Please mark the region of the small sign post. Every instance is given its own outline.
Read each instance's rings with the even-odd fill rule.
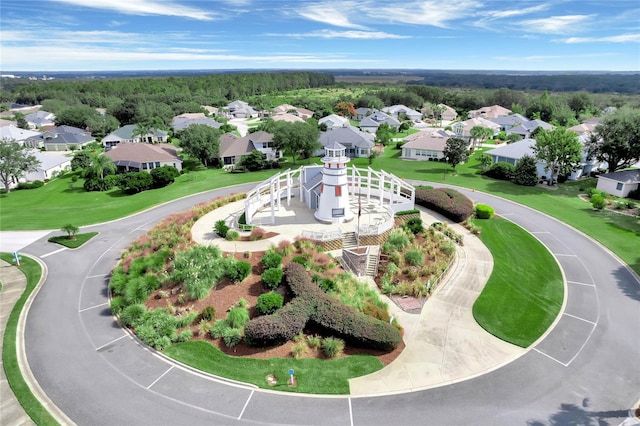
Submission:
[[[295,384],[294,379],[294,369],[289,369],[289,371],[290,379],[289,384],[293,386]]]
[[[17,266],[20,266],[20,262],[21,256],[20,258],[19,253],[18,251],[14,251],[13,254],[14,258],[14,262],[15,262]]]

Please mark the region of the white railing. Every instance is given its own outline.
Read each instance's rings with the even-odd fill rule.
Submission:
[[[342,239],[342,231],[339,227],[337,230],[321,231],[302,230],[301,234],[302,238],[305,238],[317,241],[328,241]]]
[[[394,217],[394,212],[390,207],[386,207],[387,213],[386,211],[387,219],[381,223],[372,225],[370,224],[357,227],[357,231],[358,235],[362,236],[375,235],[379,235],[393,228],[395,222]]]

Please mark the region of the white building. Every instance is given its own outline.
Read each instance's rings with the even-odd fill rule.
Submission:
[[[316,219],[324,223],[338,223],[347,222],[353,219],[354,215],[350,208],[347,173],[347,164],[350,160],[345,153],[346,148],[338,142],[333,142],[325,147],[325,155],[321,160],[324,165],[322,171],[322,182],[320,186],[320,195],[318,203],[318,207],[314,215]]]

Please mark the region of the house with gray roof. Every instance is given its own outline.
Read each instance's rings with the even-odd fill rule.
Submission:
[[[408,119],[414,121],[418,121],[422,119],[422,113],[408,107],[404,105],[395,105],[383,108],[382,111],[387,114],[397,119],[398,119],[404,115]]]
[[[24,142],[28,139],[40,135],[40,132],[35,131],[31,130],[23,129],[13,126],[2,126],[0,129],[0,142],[11,141],[15,141],[24,146]]]
[[[138,135],[136,134],[137,125],[133,124],[126,125],[116,130],[103,138],[102,142],[106,149],[110,149],[122,142],[139,143],[147,143],[151,144],[158,143],[164,143],[168,141],[168,133],[162,130],[154,129],[150,129],[148,133],[144,135]]]
[[[525,139],[490,150],[484,152],[491,157],[494,163],[505,162],[515,166],[520,159],[526,155],[536,158],[536,156],[533,148],[537,142],[533,139]],[[549,174],[545,169],[547,163],[538,161],[536,165],[537,175],[540,178]]]
[[[380,125],[384,123],[388,124],[393,130],[398,131],[400,123],[397,119],[381,111],[376,111],[369,115],[360,121],[360,130],[371,133],[375,133]]]
[[[628,196],[631,191],[640,189],[640,169],[629,169],[600,175],[597,178],[597,184],[596,188],[602,191],[615,196],[624,198]]]
[[[150,171],[155,168],[161,167],[167,165],[175,167],[180,171],[182,170],[182,160],[178,155],[176,147],[170,144],[155,144],[155,145],[143,143],[121,142],[103,154],[111,159],[116,166],[119,172],[136,171]]]
[[[378,110],[366,107],[360,107],[355,109],[356,115],[354,118],[355,121],[360,121],[366,117],[367,116]]]
[[[36,129],[49,128],[55,126],[55,114],[45,111],[42,110],[25,115],[24,118],[28,124],[30,129]]]
[[[556,127],[541,120],[529,120],[511,128],[506,131],[507,135],[512,134],[518,134],[524,138],[529,138],[536,129],[541,128],[545,130],[551,130]]]
[[[506,131],[512,128],[520,125],[523,123],[528,123],[530,120],[522,115],[517,113],[514,114],[501,116],[494,118],[488,119],[495,123],[500,125],[500,131]]]
[[[335,114],[331,114],[324,117],[317,121],[319,125],[324,124],[329,129],[336,127],[340,127],[349,126],[349,120],[346,118]]]
[[[227,108],[229,116],[233,118],[253,118],[258,117],[258,111],[257,111],[247,103],[243,101],[237,100],[228,104],[226,108]]]
[[[59,126],[52,129],[25,140],[25,145],[31,147],[41,149],[43,148],[47,151],[68,151],[74,149],[80,149],[84,146],[97,141],[90,133],[78,128],[70,126]]]
[[[27,173],[21,181],[32,182],[36,180],[44,181],[55,177],[60,173],[71,169],[71,157],[68,157],[60,153],[46,152],[41,152],[37,150],[30,151],[30,153],[34,155],[39,162],[36,171]]]
[[[319,139],[322,148],[314,153],[314,156],[320,156],[324,155],[325,147],[329,146],[335,143],[339,143],[344,146],[346,155],[351,158],[364,158],[369,157],[374,146],[374,135],[364,132],[353,126],[348,126],[344,127],[336,127],[321,133]]]
[[[181,131],[185,129],[191,125],[198,124],[205,125],[219,130],[222,124],[207,116],[203,113],[185,113],[174,117],[171,124],[172,128],[177,132]]]

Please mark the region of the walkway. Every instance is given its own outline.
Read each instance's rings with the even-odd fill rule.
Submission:
[[[0,330],[2,330],[2,338],[4,335],[5,327],[13,307],[24,291],[26,287],[26,279],[23,273],[16,267],[0,259],[0,281],[3,287],[0,293]],[[4,425],[35,425],[15,397],[13,392],[10,388],[6,377],[1,358],[0,361],[0,402],[0,423]],[[2,348],[3,338],[0,341],[0,353],[2,353]]]
[[[465,235],[463,247],[458,247],[458,255],[448,274],[424,307],[419,315],[404,312],[393,302],[384,296],[390,308],[390,312],[405,329],[405,348],[395,361],[383,369],[370,375],[350,380],[351,395],[358,396],[408,392],[460,381],[491,371],[515,359],[525,353],[525,349],[505,342],[489,334],[477,324],[472,314],[472,306],[486,283],[493,269],[493,260],[490,252],[478,239],[460,225],[449,224],[455,231]],[[304,230],[326,230],[327,226],[317,222],[307,208],[296,202],[276,213],[276,224],[261,226],[268,232],[279,234],[271,239],[251,242],[247,241],[228,241],[217,236],[212,230],[216,221],[229,219],[240,214],[244,201],[239,201],[215,210],[202,217],[192,229],[192,237],[197,243],[218,245],[223,251],[263,251],[283,240],[292,241]],[[446,222],[446,218],[428,213],[420,207],[423,222],[426,226],[437,221]],[[351,227],[352,223],[341,226]]]

